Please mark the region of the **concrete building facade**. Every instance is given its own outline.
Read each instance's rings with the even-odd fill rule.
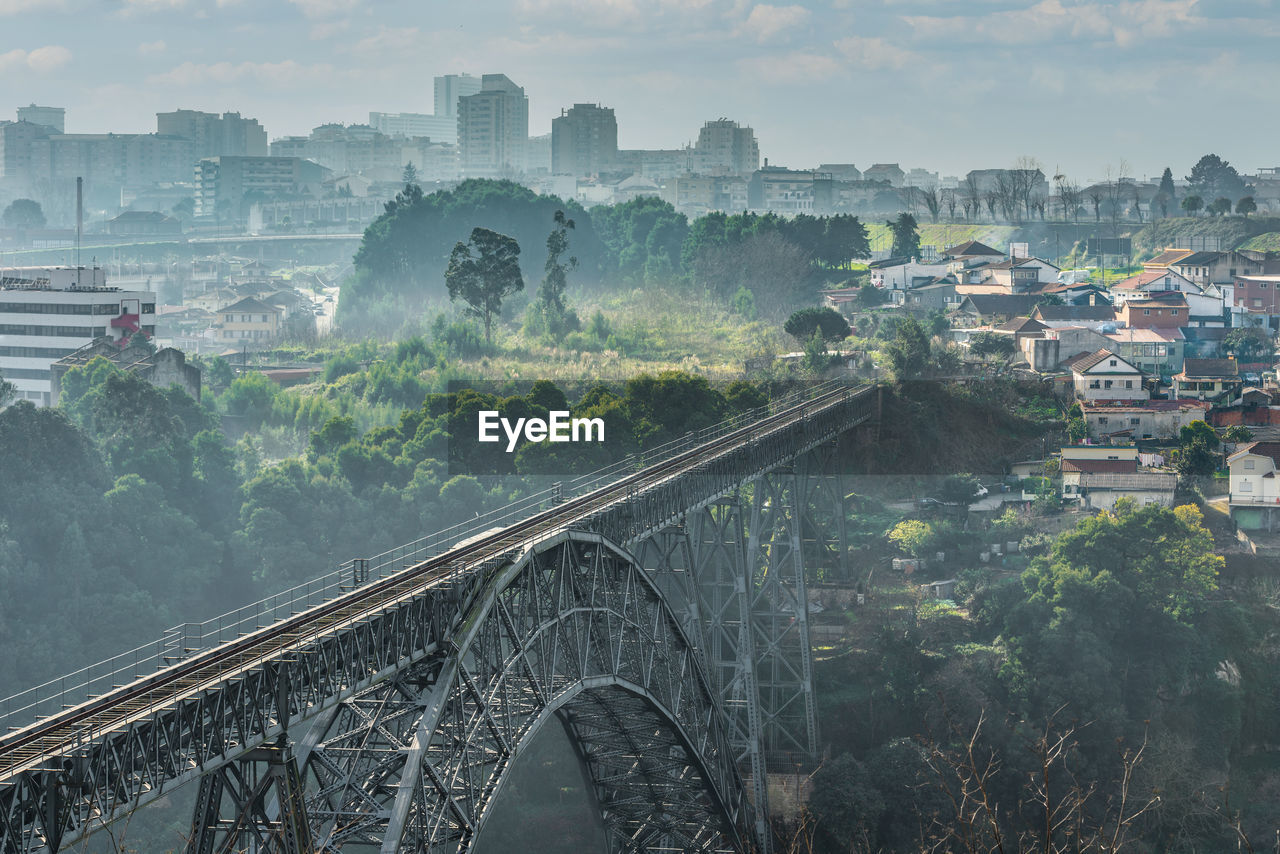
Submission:
[[[614,110],[597,104],[577,103],[552,120],[551,151],[551,171],[556,174],[584,177],[615,169],[617,162],[617,124]]]
[[[498,177],[519,175],[526,170],[525,151],[528,139],[528,100],[523,89],[503,74],[487,74],[482,76],[480,92],[458,97],[458,143],[462,177]]]
[[[18,397],[42,406],[53,403],[52,364],[98,338],[107,338],[115,347],[139,331],[151,336],[155,333],[156,299],[155,292],[122,290],[106,286],[105,272],[99,268],[35,267],[0,268],[0,376],[16,386]]]

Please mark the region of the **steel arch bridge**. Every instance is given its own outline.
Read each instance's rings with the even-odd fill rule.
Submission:
[[[633,467],[536,498],[477,536],[448,535],[424,561],[422,548],[397,553],[377,574],[357,560],[334,596],[328,587],[300,613],[270,611],[248,630],[167,638],[156,653],[159,669],[112,687],[66,708],[71,691],[22,698],[39,719],[0,738],[0,854],[57,851],[186,782],[199,781],[188,852],[469,851],[504,788],[515,758],[545,726],[563,726],[585,768],[611,851],[769,851],[767,770],[782,757],[814,757],[817,735],[807,614],[806,564],[838,568],[844,556],[844,491],[831,461],[839,446],[878,421],[879,390],[826,386],[752,418],[705,431]]]

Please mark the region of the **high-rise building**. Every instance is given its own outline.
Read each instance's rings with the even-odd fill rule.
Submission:
[[[25,121],[18,121],[0,124],[0,180],[8,187],[16,191],[28,188],[33,184],[32,174],[33,150],[37,141],[49,136],[51,132],[50,127]]]
[[[740,125],[734,121],[722,118],[704,123],[699,133],[698,139],[693,149],[692,164],[695,171],[704,174],[749,174],[758,170],[760,157],[758,145],[752,128]]]
[[[481,90],[475,94],[462,96],[458,100],[458,140],[462,177],[493,177],[518,175],[526,169],[525,154],[528,137],[528,101],[523,89],[502,74],[487,74],[482,77]]]
[[[578,103],[552,120],[551,159],[551,171],[556,174],[587,176],[614,169],[617,162],[617,126],[614,110],[595,104]]]
[[[61,133],[65,133],[65,108],[59,107],[38,106],[33,103],[26,107],[18,107],[17,112],[18,121],[24,121],[52,128]]]
[[[256,119],[242,118],[239,113],[228,112],[221,115],[190,110],[180,109],[174,112],[157,113],[157,130],[159,134],[184,137],[193,141],[195,145],[194,157],[198,159],[207,157],[226,156],[266,156],[268,152],[267,133]]]
[[[482,80],[469,74],[455,74],[434,77],[434,114],[438,117],[456,118],[458,114],[458,99],[465,96],[473,95],[481,91],[482,85]]]
[[[456,144],[457,134],[457,122],[456,115],[435,115],[415,113],[401,113],[369,112],[369,125],[379,132],[389,137],[418,138],[428,138],[433,142]]]
[[[106,286],[105,271],[99,268],[50,267],[0,267],[0,375],[16,387],[18,397],[42,406],[52,403],[52,364],[100,337],[118,341],[139,331],[154,336],[156,295],[152,292],[120,290]]]
[[[274,196],[308,194],[315,198],[321,195],[323,182],[333,175],[331,170],[309,160],[293,157],[204,157],[195,167],[195,216],[223,219],[229,222],[243,220],[248,213],[243,209],[246,194],[251,193],[267,199]]]

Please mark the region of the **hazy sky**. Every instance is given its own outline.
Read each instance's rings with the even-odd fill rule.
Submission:
[[[1006,166],[1023,153],[1084,180],[1126,161],[1135,176],[1157,175],[1166,164],[1181,178],[1204,152],[1214,151],[1245,171],[1280,164],[1280,0],[834,0],[800,3],[741,0],[169,0],[0,0],[0,118],[28,101],[68,107],[68,132],[154,131],[154,112],[182,107],[214,111],[235,110],[260,119],[271,137],[303,133],[320,123],[366,121],[368,110],[432,112],[432,76],[452,72],[503,72],[526,88],[532,134],[549,132],[551,117],[577,100],[615,107],[621,147],[673,147],[693,139],[703,120],[725,116],[755,127],[763,155],[778,164],[806,168],[822,162],[897,162],[958,175],[970,168]]]

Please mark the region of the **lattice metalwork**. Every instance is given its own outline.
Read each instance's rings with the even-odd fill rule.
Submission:
[[[569,727],[587,767],[613,851],[741,851],[755,830],[728,738],[696,650],[654,584],[628,554],[596,534],[566,533],[543,543],[514,564],[495,571],[434,663],[424,662],[407,677],[367,690],[343,704],[307,753],[307,771],[319,784],[307,804],[320,850],[335,850],[347,844],[378,845],[382,851],[467,851],[486,820],[516,755],[544,724],[557,717]]]
[[[188,841],[187,854],[239,854],[244,851],[265,854],[312,854],[314,848],[303,800],[302,785],[297,765],[286,739],[282,737],[275,745],[257,748],[235,762],[223,766],[201,778],[192,831]]]
[[[320,850],[373,845],[384,850],[457,851],[469,846],[499,790],[513,756],[550,715],[569,728],[583,751],[615,850],[742,848],[754,832],[736,767],[749,768],[764,813],[764,753],[812,755],[816,741],[805,601],[805,554],[829,554],[831,537],[817,510],[827,500],[787,466],[876,416],[875,390],[832,392],[564,503],[469,545],[367,584],[302,613],[192,657],[0,739],[0,853],[52,852],[190,780],[206,779],[194,827],[228,836],[224,817],[237,810],[267,833],[284,829],[296,785],[272,771],[270,795],[258,794],[257,756],[288,732],[296,735],[312,841]],[[643,553],[651,578],[625,550]]]

